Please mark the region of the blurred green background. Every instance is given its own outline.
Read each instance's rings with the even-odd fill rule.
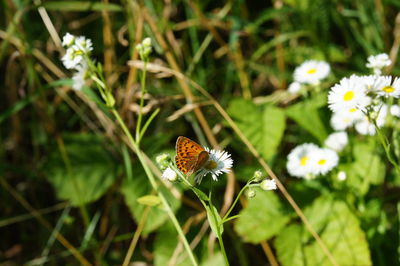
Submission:
[[[138,58],[134,48],[144,37],[151,37],[154,45],[151,62],[180,72],[207,90],[229,114],[275,172],[331,250],[339,265],[398,265],[400,251],[398,209],[400,179],[387,168],[381,151],[370,151],[376,143],[367,138],[356,139],[354,149],[376,161],[372,173],[361,172],[344,186],[324,179],[309,183],[289,177],[285,168],[287,154],[297,144],[309,141],[321,144],[331,130],[326,105],[326,90],[343,76],[366,73],[365,63],[367,56],[384,52],[390,54],[393,64],[388,71],[395,76],[399,74],[397,59],[400,42],[400,0],[363,0],[189,1],[55,1],[1,0],[0,5],[0,261],[3,265],[80,264],[79,256],[96,265],[118,265],[122,263],[135,232],[140,233],[132,261],[158,265],[188,265],[183,248],[176,250],[178,239],[162,208],[142,205],[136,199],[153,192],[135,156],[127,147],[115,121],[103,106],[95,102],[98,96],[89,86],[78,92],[71,90],[71,74],[62,65],[60,59],[64,53],[59,40],[67,32],[93,39],[93,58],[102,63],[107,83],[113,90],[119,110],[130,129],[134,130],[140,98],[139,70],[133,66]],[[268,194],[259,192],[256,199],[241,203],[247,207],[238,221],[228,224],[224,236],[231,265],[331,265],[280,193]],[[144,113],[149,114],[157,108],[161,110],[144,137],[141,148],[152,161],[161,152],[173,152],[176,138],[183,134],[203,144],[210,143],[206,130],[184,92],[184,85],[170,74],[149,69]],[[205,226],[205,212],[192,194],[181,190],[180,185],[171,189],[163,188],[189,240],[199,239],[194,250],[200,264],[207,265],[222,265],[221,257]],[[186,85],[199,105],[211,133],[226,150],[233,154],[236,190],[260,167],[255,159],[210,102],[191,85]],[[293,69],[307,59],[325,60],[330,64],[333,73],[323,84],[324,91],[303,101],[287,94],[286,89],[292,78]],[[227,178],[223,177],[214,187],[217,206],[223,206]],[[364,157],[355,158],[357,169],[363,169]]]

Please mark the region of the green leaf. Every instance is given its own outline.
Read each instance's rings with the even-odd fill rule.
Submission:
[[[230,102],[228,112],[245,135],[264,158],[268,160],[274,156],[281,141],[285,128],[285,115],[282,109],[269,105],[262,107],[257,107],[253,102],[242,99],[237,99]]]
[[[192,190],[199,198],[200,199],[204,201],[208,202],[209,200],[208,196],[202,191],[193,186],[190,187]]]
[[[87,1],[47,1],[43,3],[43,7],[44,7],[49,10],[66,11],[101,11],[103,10],[108,11],[122,11],[122,10],[121,6],[115,4],[109,3],[103,3]]]
[[[129,180],[125,179],[123,183],[121,188],[121,192],[124,196],[125,201],[134,219],[139,222],[143,215],[145,209],[150,207],[140,204],[138,204],[138,200],[142,197],[147,196],[152,193],[152,188],[147,178],[141,165],[137,164],[133,166],[133,179]],[[168,215],[164,209],[162,204],[150,208],[143,231],[144,234],[147,234],[155,230],[161,226],[168,219]],[[163,186],[158,187],[166,198],[172,209],[175,211],[180,207],[180,201],[175,198],[168,189]]]
[[[301,127],[317,139],[318,139],[321,144],[327,138],[327,130],[319,113],[319,109],[325,105],[326,105],[327,99],[326,94],[319,94],[314,97],[298,103],[286,109],[286,114],[292,119]]]
[[[172,223],[168,221],[166,224],[161,227],[157,232],[154,243],[154,265],[156,266],[175,265],[180,266],[191,265],[191,261],[185,252],[180,252],[181,256],[173,257],[175,250],[178,245],[178,240],[179,238],[175,229]],[[173,264],[169,263],[173,261],[175,262]]]
[[[205,209],[206,207],[208,221],[213,232],[216,236],[222,235],[222,234],[224,230],[223,224],[221,222],[222,220],[217,210],[214,206],[206,206]]]
[[[116,175],[116,166],[109,155],[109,153],[104,147],[104,139],[94,135],[88,134],[78,134],[74,135],[67,135],[63,138],[65,146],[65,156],[62,155],[60,149],[54,149],[45,165],[43,170],[49,181],[53,186],[58,198],[64,200],[70,200],[72,205],[76,206],[94,201],[101,197],[113,183]]]
[[[216,252],[218,253],[213,254],[199,265],[204,266],[218,266],[226,264],[223,256],[221,252]]]
[[[383,183],[385,175],[385,165],[382,161],[380,157],[374,150],[372,144],[359,143],[354,146],[353,150],[354,158],[355,156],[355,161],[352,168],[359,176],[366,180],[370,183],[375,185],[379,185]]]
[[[344,202],[335,201],[332,207],[329,219],[321,235],[321,238],[331,252],[338,265],[372,265],[368,244],[364,233],[361,229],[358,220],[348,208]],[[305,252],[308,265],[331,265],[331,263],[321,250],[320,246],[313,240],[313,243],[305,248]]]
[[[147,196],[143,196],[137,199],[138,203],[140,203],[140,204],[152,207],[159,205],[161,202],[160,198],[158,196],[154,195],[145,195]]]
[[[249,205],[239,213],[240,217],[235,225],[235,229],[245,242],[258,243],[268,239],[279,233],[285,226],[289,220],[289,216],[284,213],[282,204],[277,196],[273,192],[269,192],[258,189],[256,189],[256,197],[249,199]]]
[[[299,225],[294,224],[289,226],[282,230],[274,241],[274,245],[276,249],[277,256],[282,265],[301,266],[305,266],[305,259],[304,254],[302,250],[302,240],[301,242],[303,232],[303,228]]]
[[[329,196],[323,196],[315,200],[313,204],[304,211],[306,215],[313,227],[319,235],[339,265],[372,265],[367,241],[364,232],[360,229],[360,224],[357,218],[347,206],[346,203],[336,200]],[[331,265],[318,243],[310,235],[306,229],[299,225],[293,225],[283,229],[278,235],[274,244],[277,251],[278,258],[282,265]]]

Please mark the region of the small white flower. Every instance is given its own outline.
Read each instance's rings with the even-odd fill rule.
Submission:
[[[288,92],[292,94],[297,94],[301,89],[301,84],[298,82],[292,82],[288,87]]]
[[[316,154],[315,166],[313,166],[315,169],[315,173],[324,175],[330,171],[335,167],[337,166],[339,159],[339,158],[336,152],[330,149],[324,148],[319,148]]]
[[[337,112],[344,110],[353,109],[362,109],[369,103],[366,93],[366,86],[362,77],[360,77],[353,75],[349,78],[344,78],[340,80],[339,84],[335,84],[331,89],[329,93],[328,98],[329,107],[332,111]]]
[[[344,148],[348,143],[348,136],[346,132],[342,131],[338,132],[335,132],[329,135],[325,141],[326,142],[324,142],[327,147],[335,151],[339,152],[343,150]]]
[[[337,131],[341,131],[351,126],[362,118],[364,115],[361,110],[359,110],[355,108],[349,108],[349,109],[338,112],[333,113],[332,117],[331,118],[330,123],[333,129]]]
[[[295,69],[294,74],[294,79],[296,82],[314,85],[319,84],[320,81],[328,76],[330,72],[330,65],[323,61],[312,60],[308,60],[303,63]]]
[[[346,180],[347,177],[346,172],[342,171],[339,171],[338,175],[337,176],[337,177],[339,181],[343,181]]]
[[[165,169],[162,175],[162,178],[171,181],[169,182],[173,182],[177,180],[178,176],[176,172],[172,169],[169,167]]]
[[[372,55],[368,57],[368,63],[367,61],[366,67],[371,68],[373,69],[375,74],[380,75],[381,73],[381,69],[385,67],[390,65],[392,63],[389,57],[386,53],[382,53],[374,56]]]
[[[151,38],[147,37],[148,38],[143,39],[142,43],[143,47],[150,47],[152,46],[152,42]]]
[[[287,162],[286,167],[290,175],[297,177],[301,177],[305,178],[309,175],[314,173],[313,164],[315,160],[315,155],[319,148],[315,144],[309,143],[304,144],[300,145],[295,148],[289,153]]]
[[[219,175],[230,172],[230,168],[232,168],[233,162],[231,156],[228,152],[211,149],[205,147],[205,150],[209,153],[209,157],[208,161],[205,165],[198,173],[195,178],[198,183],[201,183],[202,178],[207,174],[211,174],[214,181],[217,181]]]
[[[81,62],[83,58],[82,54],[73,47],[71,47],[67,49],[65,54],[62,58],[62,61],[64,65],[67,69],[73,69],[77,67]]]
[[[390,111],[391,115],[395,116],[396,117],[400,117],[400,106],[398,105],[393,105],[390,107]]]
[[[63,46],[69,47],[73,45],[75,41],[75,36],[67,32],[64,36],[63,38],[62,45]]]
[[[276,183],[274,179],[267,179],[263,180],[260,184],[260,188],[264,190],[276,190],[277,188],[277,187]]]
[[[88,72],[88,67],[86,63],[86,62],[83,61],[81,64],[76,66],[76,68],[77,72],[73,75],[72,79],[73,81],[73,86],[72,84],[73,89],[78,90],[80,90],[85,84],[87,78]]]
[[[83,36],[80,36],[76,38],[74,46],[76,50],[78,50],[82,52],[83,53],[87,54],[91,51],[93,50],[92,43],[91,39],[89,39]]]
[[[396,98],[400,98],[400,79],[397,77],[394,79],[392,84],[392,77],[390,76],[379,76],[381,77],[377,78],[373,86],[374,91],[379,95],[382,96],[389,97],[387,96],[392,96]]]

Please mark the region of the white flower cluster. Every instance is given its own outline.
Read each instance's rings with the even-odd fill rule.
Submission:
[[[321,148],[314,144],[310,143],[307,143],[300,145],[293,149],[288,156],[288,159],[286,167],[290,175],[301,178],[312,179],[319,175],[325,175],[335,167],[338,165],[339,158],[336,152],[330,149],[326,148]]]
[[[65,55],[61,58],[64,65],[67,69],[72,69],[76,70],[76,71],[72,78],[73,80],[73,88],[77,90],[81,89],[85,83],[88,73],[88,68],[87,59],[93,49],[91,40],[82,36],[77,37],[67,32],[63,39],[62,45],[67,48]]]
[[[375,126],[380,127],[384,126],[389,111],[393,116],[398,116],[400,108],[396,104],[391,106],[390,111],[385,102],[386,99],[391,97],[396,98],[400,98],[400,79],[396,77],[375,75],[363,76],[352,75],[341,80],[331,88],[328,97],[329,108],[334,112],[331,118],[331,126],[336,130],[341,131],[353,126],[359,134],[366,135],[374,135],[376,130]],[[378,59],[372,60],[370,56],[368,65],[381,69],[382,67],[387,65],[387,63],[377,63]]]
[[[372,55],[368,57],[368,61],[366,65],[366,67],[373,69],[374,73],[374,74],[379,75],[381,74],[382,68],[389,66],[392,62],[387,54],[384,53],[373,56],[374,55]]]
[[[323,61],[313,60],[307,60],[295,69],[293,76],[294,82],[289,85],[288,89],[289,93],[293,94],[297,94],[301,89],[303,84],[314,85],[319,85],[320,81],[324,79],[328,76],[330,72],[330,68],[329,64]]]

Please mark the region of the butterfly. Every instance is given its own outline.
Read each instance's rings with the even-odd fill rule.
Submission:
[[[176,155],[175,160],[177,168],[183,173],[188,176],[192,175],[192,174],[200,169],[205,166],[209,158],[209,153],[201,146],[188,138],[181,136],[179,136],[176,143]]]

